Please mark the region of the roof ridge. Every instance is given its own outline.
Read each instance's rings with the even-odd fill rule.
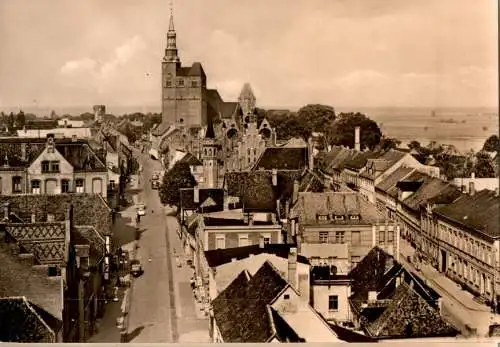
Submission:
[[[48,330],[53,336],[55,340],[55,333],[45,320],[43,319],[33,307],[29,300],[24,296],[22,297],[25,304],[29,309]]]
[[[277,334],[277,330],[275,324],[272,312],[272,308],[271,305],[267,304],[265,306],[267,317],[269,321],[272,333],[269,337],[266,342],[270,342]]]

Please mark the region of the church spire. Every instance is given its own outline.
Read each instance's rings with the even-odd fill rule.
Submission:
[[[173,6],[171,1],[170,6],[170,17],[169,28],[167,34],[167,48],[166,46],[164,61],[169,62],[174,62],[178,63],[180,60],[178,56],[178,52],[176,44],[176,33],[174,25],[173,12]]]

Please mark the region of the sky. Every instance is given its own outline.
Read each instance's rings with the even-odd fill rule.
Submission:
[[[260,107],[277,108],[294,108],[310,103],[320,103],[339,107],[496,107],[498,103],[498,9],[496,0],[237,0],[175,0],[173,5],[179,55],[184,66],[200,61],[207,75],[208,87],[218,89],[224,100],[235,101],[245,81],[251,84]],[[160,109],[161,95],[161,60],[164,54],[170,13],[170,0],[91,0],[81,1],[59,0],[0,0],[0,107],[75,106],[101,104],[128,107],[147,105]]]

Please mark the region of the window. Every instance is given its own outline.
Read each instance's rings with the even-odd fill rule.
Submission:
[[[351,235],[352,239],[351,241],[352,245],[360,245],[361,243],[361,232],[359,231],[352,231]]]
[[[32,194],[40,194],[40,181],[38,180],[33,180],[31,183],[31,190]]]
[[[344,216],[342,215],[336,215],[335,218],[335,220],[344,220]]]
[[[115,188],[115,182],[114,180],[110,180],[109,185],[110,185],[110,189],[114,190]]]
[[[328,298],[328,305],[329,311],[338,311],[338,296],[336,295],[330,295]]]
[[[42,161],[41,166],[41,172],[44,173],[49,172],[50,170],[50,162],[48,161]]]
[[[284,300],[289,300],[290,299],[290,295],[288,294],[284,294]]]
[[[343,244],[345,240],[345,233],[343,232],[336,232],[335,235],[335,243]]]
[[[76,192],[79,193],[84,193],[85,189],[84,188],[85,183],[84,179],[77,179],[76,182]]]
[[[359,256],[351,256],[351,258],[352,268],[353,268],[361,261],[361,257]]]
[[[319,232],[319,241],[322,243],[328,243],[328,232]]]
[[[359,220],[359,215],[350,215],[350,219],[353,220]]]
[[[216,249],[225,249],[225,235],[217,235],[216,238]]]
[[[184,87],[184,80],[182,79],[178,79],[177,82],[177,86],[180,87]]]
[[[64,193],[69,193],[70,191],[70,181],[65,179],[61,181],[61,192]]]
[[[50,164],[51,168],[50,166],[50,172],[58,172],[60,171],[59,166],[59,161],[52,161]]]
[[[12,178],[12,187],[13,193],[21,193],[22,191],[22,184],[21,186],[22,178],[17,176]]]
[[[166,82],[166,86],[169,88],[173,87],[172,86],[172,81],[171,80],[167,80]]]
[[[194,81],[191,81],[191,87],[193,88],[197,88],[198,86],[198,84],[196,80],[192,80]]]
[[[269,245],[271,242],[271,238],[270,234],[265,234],[261,235],[261,236],[263,240],[263,244],[265,245]]]
[[[379,244],[384,244],[385,242],[385,231],[379,231]]]
[[[253,149],[254,153],[254,156],[257,156],[257,149],[255,148]]]
[[[327,221],[328,219],[328,215],[318,215],[317,217],[318,221]]]
[[[238,243],[239,247],[244,247],[249,245],[249,242],[248,235],[239,235],[238,239]]]
[[[388,243],[393,243],[394,241],[394,231],[388,231],[387,240]]]

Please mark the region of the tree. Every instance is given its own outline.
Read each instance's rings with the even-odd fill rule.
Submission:
[[[491,135],[485,142],[482,149],[483,151],[494,152],[496,151],[497,153],[500,149],[500,140],[498,136],[496,135]]]
[[[479,152],[476,156],[476,162],[474,166],[474,172],[476,177],[479,178],[494,178],[495,176],[495,170],[491,159],[488,154]]]
[[[327,138],[330,145],[339,145],[351,147],[354,147],[355,137],[354,133],[356,125],[360,127],[360,136],[361,148],[367,147],[370,149],[374,149],[379,144],[382,134],[380,129],[376,122],[372,120],[362,113],[356,112],[358,113],[341,113],[328,130],[327,133]]]
[[[160,201],[161,199],[162,204],[167,205],[175,206],[179,207],[180,203],[180,188],[192,188],[197,184],[195,179],[191,172],[189,165],[187,163],[183,163],[177,162],[171,170],[170,170],[164,175],[162,184],[159,191]]]
[[[22,128],[23,128],[26,122],[26,120],[24,112],[22,110],[17,114],[16,121],[17,127]]]
[[[411,141],[408,145],[408,149],[409,148],[413,150],[414,149],[418,151],[421,147],[421,146],[420,142],[419,142],[415,140]]]
[[[398,147],[401,143],[401,141],[397,139],[383,136],[382,137],[377,147],[379,149],[383,151],[387,151],[386,150],[398,148]]]

